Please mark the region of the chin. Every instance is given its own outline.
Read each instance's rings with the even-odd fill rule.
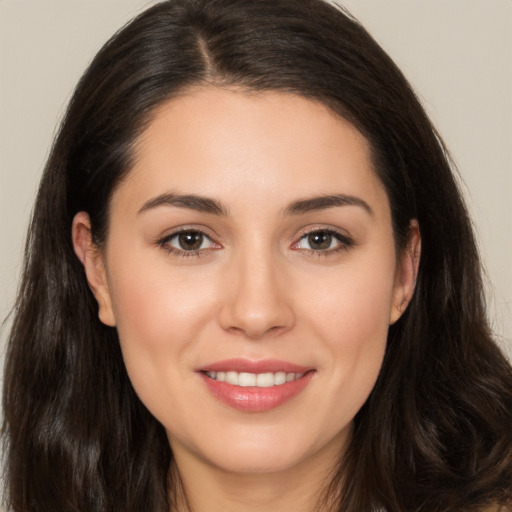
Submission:
[[[309,471],[315,461],[330,459],[329,468],[336,464],[344,450],[351,429],[350,425],[341,431],[333,433],[332,437],[316,436],[311,432],[297,431],[294,436],[287,427],[283,433],[281,428],[244,427],[237,432],[225,432],[225,435],[219,434],[212,438],[203,438],[204,443],[188,448],[188,451],[194,452],[197,458],[201,459],[211,467],[215,467],[225,472],[236,474],[264,474],[284,472],[304,469]],[[170,440],[173,450],[177,443]],[[179,456],[175,453],[178,461]]]

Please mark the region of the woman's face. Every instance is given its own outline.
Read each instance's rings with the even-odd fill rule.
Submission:
[[[351,124],[335,116],[323,106],[295,95],[280,93],[250,93],[213,88],[198,88],[162,106],[137,144],[135,166],[112,196],[107,242],[100,252],[84,259],[89,280],[99,302],[101,321],[117,327],[127,371],[140,399],[165,428],[178,461],[191,459],[230,471],[271,472],[297,467],[324,453],[337,458],[350,435],[352,420],[371,392],[381,367],[389,324],[398,319],[398,308],[411,294],[413,277],[408,258],[397,258],[387,195],[372,169],[367,141]],[[85,229],[79,215],[75,221],[75,234]]]

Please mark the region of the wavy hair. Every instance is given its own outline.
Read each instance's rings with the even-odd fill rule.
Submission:
[[[354,124],[370,142],[374,167],[389,196],[397,248],[404,251],[410,219],[418,219],[422,238],[422,254],[414,297],[405,314],[390,328],[384,363],[375,388],[355,419],[353,440],[328,489],[324,502],[339,512],[425,512],[472,511],[512,502],[512,370],[493,339],[487,323],[480,264],[470,222],[453,173],[448,153],[408,83],[391,59],[351,15],[321,0],[167,0],[148,9],[113,36],[98,53],[77,86],[45,167],[28,233],[24,267],[8,346],[3,389],[6,503],[13,512],[134,512],[144,510],[168,512],[177,482],[170,482],[168,472],[173,457],[163,428],[138,399],[125,371],[116,330],[102,324],[97,317],[97,306],[72,247],[71,226],[74,215],[81,210],[89,212],[95,242],[101,246],[108,232],[108,202],[117,184],[130,170],[136,142],[158,106],[194,85],[237,86],[252,91],[282,91],[319,101]]]

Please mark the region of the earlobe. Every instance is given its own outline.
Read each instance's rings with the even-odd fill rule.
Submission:
[[[83,265],[89,286],[96,299],[99,308],[98,313],[100,321],[106,325],[114,327],[116,325],[105,267],[104,256],[101,250],[94,242],[92,238],[90,218],[86,212],[79,212],[74,216],[72,227],[72,240],[74,249],[77,256]]]
[[[412,298],[416,283],[421,253],[421,238],[419,225],[416,219],[410,221],[408,242],[400,257],[395,277],[393,301],[390,317],[390,324],[395,323],[401,316],[407,307]]]

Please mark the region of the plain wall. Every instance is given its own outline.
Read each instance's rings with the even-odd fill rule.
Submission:
[[[490,314],[493,326],[510,355],[512,350],[512,2],[508,0],[347,0],[344,4],[356,15],[395,60],[412,83],[452,152],[458,165],[475,225],[489,280]],[[56,127],[75,84],[89,61],[107,38],[121,25],[152,2],[131,0],[32,0],[0,0],[0,317],[4,319],[13,303],[20,269],[23,240],[38,182]],[[4,341],[8,325],[8,321],[1,334]]]

